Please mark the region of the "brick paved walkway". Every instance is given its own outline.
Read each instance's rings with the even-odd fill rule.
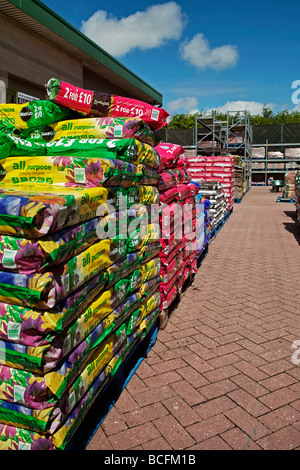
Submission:
[[[265,187],[252,187],[240,204],[235,204],[233,213],[210,246],[209,251],[196,276],[193,285],[188,288],[179,306],[173,313],[165,329],[159,331],[157,341],[88,445],[86,449],[125,450],[231,450],[254,449],[275,450],[300,449],[300,362],[300,351],[292,348],[293,341],[300,340],[300,230],[294,221],[295,207],[292,203],[276,203],[277,195]],[[293,352],[296,360],[292,361]]]

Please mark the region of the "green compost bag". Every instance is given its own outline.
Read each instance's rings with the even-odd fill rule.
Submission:
[[[18,129],[25,129],[39,127],[48,125],[58,121],[74,118],[78,115],[69,109],[60,106],[48,100],[36,100],[21,104],[10,103],[4,104],[0,104],[0,124],[7,126],[12,126]]]
[[[69,157],[74,156],[91,158],[100,157],[104,159],[119,159],[136,165],[141,164],[157,169],[159,168],[160,160],[158,152],[151,146],[133,138],[117,139],[62,139],[49,142],[36,142],[20,138],[11,134],[4,129],[0,134],[0,160],[12,156],[41,156]]]

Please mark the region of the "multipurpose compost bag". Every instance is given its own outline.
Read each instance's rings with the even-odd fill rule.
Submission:
[[[130,302],[138,302],[142,295],[136,295],[134,299],[129,300],[119,309],[117,308],[129,291],[128,286],[131,279],[125,279],[120,281],[111,289],[97,296],[89,306],[76,320],[71,326],[61,333],[51,337],[49,334],[44,340],[44,345],[33,347],[5,341],[0,341],[0,362],[5,365],[37,373],[44,374],[57,367],[61,360],[64,358],[84,340],[89,336],[89,341],[98,342],[103,340],[114,328],[118,326],[126,314],[130,307]]]
[[[60,230],[92,219],[96,217],[99,206],[105,205],[105,210],[117,208],[120,197],[126,197],[126,190],[122,188],[106,188],[102,187],[92,188],[69,188],[49,186],[45,185],[38,190],[36,186],[28,185],[19,185],[15,187],[0,186],[0,233],[3,235],[12,235],[16,237],[35,238],[39,238],[46,235]]]
[[[116,159],[135,164],[144,164],[155,169],[159,169],[159,156],[157,151],[151,146],[132,138],[122,139],[100,139],[96,138],[90,139],[61,139],[50,142],[36,142],[18,137],[11,134],[0,132],[0,160],[10,156],[33,156],[37,157],[48,156],[54,156],[58,158],[75,156],[88,158]],[[68,160],[64,160],[66,165]],[[0,175],[3,175],[3,170]],[[24,168],[19,169],[24,170]]]
[[[66,262],[54,267],[51,272],[39,273],[29,275],[23,274],[0,271],[0,301],[18,305],[29,306],[44,309],[51,308],[85,282],[100,273],[113,264],[124,254],[124,246],[121,241],[119,245],[110,239],[106,239],[92,245],[78,255]]]
[[[4,424],[0,423],[0,450],[47,450],[54,450],[55,448],[52,441],[51,436],[47,435],[39,434],[33,431],[28,430],[11,425]]]
[[[28,346],[17,340],[17,329],[21,330],[21,324],[14,323],[14,342],[0,341],[0,363],[14,367],[34,372],[45,373],[52,369],[73,349],[91,333],[93,333],[93,341],[103,339],[132,311],[133,307],[141,301],[143,296],[148,295],[149,290],[158,289],[159,264],[150,261],[133,272],[126,278],[120,280],[114,286],[98,295],[69,327],[59,333],[44,335],[38,346]],[[140,286],[153,279],[157,280],[149,285],[147,290],[143,289],[139,291]],[[34,335],[34,325],[39,323],[42,317],[33,319],[31,327]],[[8,325],[12,331],[12,321]],[[30,332],[27,328],[27,337]],[[55,328],[54,321],[52,327]]]
[[[132,237],[134,237],[136,231],[140,237],[136,241],[137,249],[147,243],[150,236],[145,230],[141,230],[141,235],[135,225],[139,226],[140,221],[145,221],[148,225],[148,215],[145,206],[136,204],[134,209],[130,209],[118,212],[110,213],[102,217],[97,217],[86,222],[65,228],[37,239],[24,238],[5,235],[0,235],[0,270],[12,272],[16,272],[27,275],[45,271],[66,261],[79,254],[93,244],[107,238],[113,239],[118,244],[122,243],[124,252],[126,252],[127,238],[131,243],[131,237],[128,238],[128,231],[127,226],[133,224],[134,230]],[[126,227],[123,228],[123,221],[126,221]],[[141,228],[145,228],[142,224]]]
[[[164,109],[153,106],[145,102],[129,98],[97,91],[88,90],[77,87],[69,83],[55,78],[51,78],[46,85],[47,94],[51,101],[80,113],[84,116],[135,117],[139,117],[149,124],[155,131],[164,127],[169,123],[169,115]]]
[[[43,127],[55,122],[76,117],[76,113],[67,108],[64,108],[48,100],[35,100],[22,104],[9,103],[5,104],[0,104],[0,124],[7,126],[12,126],[19,129],[30,129],[43,126]]]
[[[67,374],[62,377],[63,382],[59,384],[59,390],[65,390],[61,392],[54,392],[58,385],[54,382],[60,379],[56,372],[42,376],[30,374],[26,371],[20,371],[6,366],[0,367],[0,375],[3,379],[0,394],[0,398],[5,400],[0,401],[0,407],[2,414],[2,419],[8,423],[14,423],[39,432],[46,432],[52,434],[58,429],[88,390],[93,394],[99,386],[103,385],[107,377],[114,375],[124,357],[124,353],[129,350],[135,341],[146,331],[149,324],[157,316],[160,299],[159,293],[149,295],[140,305],[139,308],[131,313],[118,330],[100,342],[88,353],[82,353],[87,358],[84,362],[84,366],[79,368],[77,378],[70,372],[70,376]],[[16,422],[11,421],[16,418]]]
[[[153,146],[157,145],[159,139],[148,124],[138,117],[117,118],[107,117],[87,118],[61,121],[41,127],[32,129],[25,129],[21,131],[15,129],[14,135],[37,142],[50,142],[54,140],[67,139],[114,139],[133,138]]]
[[[112,289],[118,281],[127,277],[133,272],[130,283],[130,289],[139,289],[142,295],[150,289],[157,281],[160,271],[160,259],[154,257],[160,251],[160,243],[153,243],[154,247],[149,252],[145,252],[145,247],[139,251],[123,256],[110,267],[91,278],[50,309],[38,309],[33,307],[11,304],[7,303],[7,299],[0,303],[0,339],[29,346],[41,346],[48,343],[54,335],[63,331],[87,308],[91,302],[96,302],[96,297],[100,295],[103,291]],[[107,300],[105,296],[105,305]]]
[[[150,186],[132,186],[128,188],[116,187],[106,188],[102,187],[92,188],[69,188],[49,186],[45,185],[37,191],[36,186],[27,184],[9,187],[0,187],[0,235],[13,235],[14,237],[39,238],[44,236],[95,218],[108,213],[123,211],[135,204],[151,205],[159,203],[159,194],[157,188]]]
[[[0,338],[12,342],[17,342],[24,345],[33,346],[37,346],[45,344],[45,338],[59,332],[68,327],[72,321],[74,321],[105,288],[105,272],[95,276],[87,282],[82,285],[51,309],[39,309],[16,305],[0,302]]]
[[[19,393],[13,400],[21,403],[25,400],[42,401],[49,401],[53,404],[66,392],[97,354],[99,366],[102,370],[112,358],[114,354],[127,340],[126,329],[126,325],[123,324],[103,340],[94,339],[91,334],[62,362],[58,368],[43,375],[33,374],[25,370],[24,371],[5,366],[1,367],[3,377],[13,375],[18,384],[23,384],[19,388],[15,388],[14,394]],[[42,420],[34,417],[40,413],[32,408],[25,410],[23,405],[19,405],[2,399],[0,403],[1,421],[23,427],[38,431],[45,431],[47,427],[47,421],[44,419],[47,414],[47,408],[41,414]]]
[[[1,184],[10,186],[22,184],[51,185],[63,187],[86,187],[84,188],[103,186],[122,186],[127,187],[135,183],[141,182],[144,177],[143,169],[142,165],[136,165],[117,159],[113,159],[67,156],[62,157],[46,156],[24,156],[22,157],[9,157],[1,160],[2,174]]]
[[[56,232],[43,238],[37,239],[19,238],[6,235],[0,235],[0,270],[5,271],[18,272],[22,274],[31,274],[44,271],[55,265],[66,261],[83,251],[94,243],[98,241],[97,230],[100,218],[96,218],[91,220]]]
[[[100,358],[103,353],[102,348],[96,349],[86,366],[58,401],[52,399],[52,407],[38,412],[25,406],[11,404],[2,400],[1,406],[5,422],[11,422],[15,425],[0,424],[0,450],[7,450],[51,450],[55,448],[64,449],[73,436],[79,425],[81,423],[105,384],[115,375],[127,354],[138,341],[142,341],[154,324],[159,313],[159,308],[153,308],[145,317],[128,337],[126,341],[120,341],[119,347],[115,350],[112,357],[103,369]],[[25,380],[35,386],[37,382],[32,374],[22,377],[13,374],[19,371],[3,366],[5,380],[13,380],[14,387],[17,393],[20,380],[21,389],[17,397],[21,400],[28,396],[28,391],[23,392]],[[50,404],[51,398],[46,393],[41,397]],[[15,415],[17,421],[21,422],[22,428],[15,424]],[[44,429],[38,433],[31,429]]]
[[[59,429],[52,435],[52,441],[55,448],[64,450],[77,428],[84,418],[102,388],[101,382],[100,386],[96,387],[96,380],[93,385],[80,401],[69,415],[67,419]],[[105,369],[106,374],[109,380],[115,375],[118,369],[135,344],[139,344],[149,332],[157,320],[159,313],[159,309],[157,308],[150,312],[135,329],[129,337],[126,344],[121,347],[107,365]]]

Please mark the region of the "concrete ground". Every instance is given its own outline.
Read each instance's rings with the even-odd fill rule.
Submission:
[[[87,446],[87,450],[234,450],[281,450],[300,449],[300,246],[300,226],[295,223],[295,206],[291,203],[275,203],[279,193],[272,193],[268,187],[252,187],[240,203],[234,204],[233,212],[217,236],[210,244],[208,253],[196,274],[194,282],[186,291],[178,307],[172,314],[165,329],[159,331],[156,342]]]

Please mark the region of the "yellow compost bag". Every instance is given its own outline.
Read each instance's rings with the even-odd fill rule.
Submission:
[[[37,184],[56,185],[66,187],[71,187],[124,186],[128,187],[135,182],[139,182],[144,176],[142,167],[116,159],[71,157],[67,156],[62,157],[60,156],[26,156],[18,157],[14,156],[1,159],[0,170],[1,185]]]
[[[0,234],[11,235],[18,237],[38,238],[76,224],[96,218],[98,209],[100,206],[109,212],[109,208],[114,211],[117,206],[119,187],[113,192],[113,188],[95,187],[88,188],[82,187],[74,187],[70,188],[61,186],[57,187],[49,185],[45,185],[38,187],[26,183],[22,184],[20,183],[16,185],[10,185],[0,186]],[[14,174],[19,173],[15,169]],[[18,182],[21,177],[17,176]]]
[[[76,376],[83,371],[85,367],[88,367],[88,373],[92,372],[96,366],[100,366],[101,370],[109,361],[115,352],[126,340],[126,329],[125,325],[122,325],[117,331],[112,333],[97,345],[97,344],[90,350],[84,358],[84,360],[80,360],[79,353],[80,355],[80,349],[76,348],[73,355],[77,357],[76,364],[73,369],[71,360],[65,362],[66,367],[62,367],[58,370],[51,371],[45,374],[44,377],[45,384],[49,389],[54,394],[58,397],[61,397],[68,387],[68,383],[71,378]],[[71,359],[72,354],[70,356]]]
[[[105,117],[91,118],[84,118],[60,121],[43,127],[21,131],[20,136],[24,138],[39,142],[50,142],[54,140],[65,139],[92,139],[96,138],[105,139],[128,138],[134,138],[140,141],[148,144],[154,147],[158,143],[158,139],[154,132],[143,119],[134,117],[120,118]]]
[[[78,255],[73,257],[67,262],[53,268],[52,272],[41,273],[37,273],[30,275],[0,271],[0,301],[9,303],[15,305],[29,306],[44,309],[52,308],[60,301],[65,298],[76,289],[106,269],[119,259],[123,254],[124,248],[122,243],[118,245],[110,239],[106,239],[94,244]],[[105,282],[105,276],[103,276],[103,282]]]

